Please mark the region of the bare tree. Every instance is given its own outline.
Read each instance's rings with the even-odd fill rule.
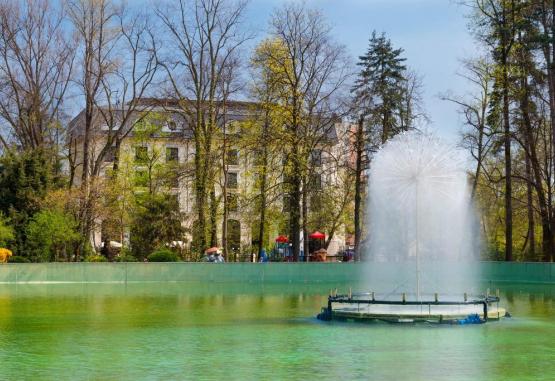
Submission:
[[[213,195],[214,180],[211,174],[213,167],[217,165],[214,161],[214,140],[224,107],[225,87],[221,85],[223,81],[229,80],[227,73],[228,67],[238,51],[250,36],[241,31],[246,1],[204,0],[180,0],[175,4],[167,4],[158,8],[156,12],[169,35],[166,50],[159,56],[159,62],[164,69],[169,83],[169,96],[175,100],[193,135],[195,149],[194,160],[194,173],[195,207],[197,215],[196,234],[199,242],[193,242],[199,250],[204,250],[209,242],[213,244],[215,239],[215,222],[213,217],[216,209],[216,199]],[[207,205],[210,205],[210,216],[211,226],[207,230]],[[211,237],[207,237],[208,230]]]
[[[242,66],[238,57],[231,57],[227,65],[227,69],[224,70],[221,83],[222,105],[222,110],[220,120],[222,126],[220,158],[222,175],[220,185],[221,189],[223,209],[222,228],[222,241],[223,254],[227,259],[229,250],[228,243],[228,221],[230,209],[228,193],[228,181],[229,165],[228,154],[232,149],[232,145],[236,139],[233,139],[235,131],[228,132],[228,99],[242,89],[243,85],[235,71]]]
[[[0,126],[0,144],[8,151],[11,137],[23,149],[42,148],[56,144],[56,134],[60,131],[55,127],[58,123],[64,98],[69,82],[75,56],[73,43],[64,25],[64,12],[47,0],[30,0],[14,1],[2,0],[0,4],[0,119],[8,133],[4,137]]]
[[[81,168],[80,186],[81,194],[80,207],[78,219],[80,231],[84,239],[83,244],[76,256],[76,260],[84,250],[86,244],[90,239],[95,217],[95,209],[98,191],[98,184],[91,180],[91,167],[94,160],[94,131],[97,115],[96,110],[99,98],[102,94],[102,84],[112,65],[112,53],[119,36],[117,28],[117,16],[120,9],[109,0],[68,0],[65,6],[79,43],[78,56],[78,62],[80,69],[74,77],[77,87],[84,97],[85,108],[82,114],[82,121],[79,125],[79,131],[71,130],[70,147],[78,137],[82,145],[75,153],[79,152],[82,160],[80,164]],[[69,161],[76,165],[76,157]]]
[[[95,100],[96,107],[106,130],[104,143],[94,160],[92,167],[92,176],[98,176],[106,155],[112,150],[115,155],[113,169],[117,171],[119,160],[119,153],[122,140],[130,134],[135,124],[145,116],[153,105],[143,102],[142,100],[153,81],[157,70],[156,57],[157,46],[151,26],[145,14],[132,14],[127,12],[118,14],[119,29],[121,34],[116,46],[119,59],[114,59],[110,69],[102,79],[101,84],[102,96]]]
[[[428,124],[430,120],[424,107],[423,92],[423,78],[416,72],[407,68],[404,80],[402,83],[402,90],[401,104],[399,108],[400,131],[406,131],[420,127],[424,124]]]
[[[82,131],[77,132],[82,136],[83,145],[82,153],[81,186],[87,189],[92,159],[91,143],[96,114],[96,108],[99,99],[102,95],[102,85],[111,69],[113,64],[113,51],[120,36],[117,19],[121,9],[109,0],[68,0],[66,4],[67,13],[73,25],[79,42],[78,61],[80,69],[75,76],[75,80],[83,95],[85,107],[83,115]]]
[[[475,198],[477,188],[483,168],[485,159],[492,148],[492,143],[495,132],[487,122],[487,118],[489,110],[491,91],[492,91],[494,70],[493,65],[487,58],[481,58],[474,60],[467,60],[463,61],[464,72],[458,75],[466,80],[476,88],[475,94],[470,96],[459,96],[449,93],[440,95],[440,99],[452,102],[459,106],[460,112],[464,118],[464,122],[468,129],[463,132],[463,144],[469,151],[476,163],[475,166],[471,191],[471,199]]]
[[[85,107],[72,133],[70,141],[70,153],[78,154],[83,161],[79,164],[76,157],[71,158],[70,162],[74,166],[81,165],[81,186],[83,198],[80,219],[81,231],[84,237],[89,238],[94,223],[92,214],[94,198],[88,197],[90,189],[96,189],[94,183],[98,180],[106,155],[113,150],[115,157],[113,169],[117,170],[120,144],[125,137],[129,135],[137,121],[147,114],[148,108],[141,100],[155,77],[156,69],[155,41],[151,27],[146,17],[110,0],[68,0],[66,8],[77,35],[80,47],[78,54],[80,69],[75,76],[75,80],[84,98]],[[77,139],[83,145],[78,149],[71,149]]]

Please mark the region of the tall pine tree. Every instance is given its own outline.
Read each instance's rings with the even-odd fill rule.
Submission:
[[[369,124],[371,136],[380,139],[374,143],[382,144],[398,133],[402,124],[399,118],[400,110],[403,104],[404,88],[407,70],[404,64],[405,59],[401,56],[403,49],[394,49],[390,40],[382,33],[379,37],[374,30],[370,39],[367,53],[360,57],[358,65],[362,67],[354,87],[356,101]]]
[[[409,96],[406,91],[407,75],[407,69],[404,63],[406,59],[401,56],[403,49],[394,49],[390,40],[383,34],[378,37],[374,30],[370,39],[368,49],[365,55],[359,57],[361,69],[356,82],[353,88],[355,108],[358,113],[355,137],[355,155],[356,159],[355,178],[355,241],[356,259],[361,260],[360,244],[362,233],[362,221],[361,217],[363,185],[363,173],[366,169],[368,163],[365,151],[374,149],[398,133],[408,125],[401,118],[407,118],[404,99]]]

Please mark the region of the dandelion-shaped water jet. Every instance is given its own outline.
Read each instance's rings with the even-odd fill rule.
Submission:
[[[369,177],[368,224],[369,247],[363,253],[366,258],[367,289],[374,291],[365,294],[331,295],[328,305],[320,316],[324,318],[375,319],[394,321],[484,322],[488,317],[504,315],[504,311],[498,308],[492,309],[491,303],[497,302],[499,298],[486,295],[478,297],[470,296],[478,281],[477,237],[468,188],[464,156],[461,151],[430,134],[418,132],[408,132],[397,136],[384,145],[372,159]],[[339,308],[333,309],[333,303],[338,303]]]
[[[415,289],[416,301],[421,299],[421,261],[429,262],[432,258],[444,260],[471,256],[471,248],[464,242],[470,233],[469,213],[470,207],[463,156],[455,148],[445,144],[432,135],[415,132],[401,134],[386,144],[373,159],[369,180],[370,192],[370,211],[369,215],[370,237],[370,257],[375,261],[387,262],[392,261],[400,263],[408,261],[415,261]]]

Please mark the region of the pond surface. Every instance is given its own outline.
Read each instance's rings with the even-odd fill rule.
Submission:
[[[555,286],[523,285],[501,285],[503,303],[515,317],[503,321],[474,326],[405,326],[382,324],[319,322],[314,317],[326,303],[327,292],[338,285],[288,284],[284,285],[232,284],[147,283],[141,284],[66,284],[0,285],[0,379],[89,380],[338,380],[555,380]]]

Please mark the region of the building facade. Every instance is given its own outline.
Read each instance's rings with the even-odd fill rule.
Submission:
[[[90,166],[90,175],[106,179],[117,164],[119,176],[127,176],[128,184],[134,193],[151,191],[153,186],[176,197],[187,233],[183,241],[176,238],[180,245],[190,247],[195,238],[193,233],[196,220],[193,165],[195,154],[194,133],[182,111],[169,101],[149,101],[135,111],[132,116],[123,123],[117,112],[108,124],[106,115],[99,112],[95,113],[93,127],[89,134],[89,161],[96,164],[96,170]],[[228,247],[232,252],[241,253],[251,250],[257,238],[255,227],[256,219],[251,207],[253,190],[256,184],[254,150],[236,142],[240,140],[240,124],[257,119],[257,105],[252,102],[233,102],[226,103],[226,111],[222,118],[216,151],[222,149],[223,130],[230,137],[226,150],[226,165],[217,170],[215,191],[217,199],[227,198],[227,214]],[[315,147],[311,155],[310,185],[316,189],[339,186],[338,157],[342,164],[349,165],[350,139],[348,135],[352,129],[349,124],[338,121],[326,133],[325,145]],[[79,186],[82,177],[83,145],[85,137],[84,124],[85,115],[83,110],[70,122],[69,135],[73,166],[70,170],[74,179],[74,186]],[[275,216],[269,216],[266,241],[273,242],[274,237],[288,232]],[[336,230],[327,251],[333,254],[345,246],[345,230],[343,225]],[[100,247],[106,239],[103,235],[103,217],[95,217],[92,242],[95,247]],[[277,205],[276,210],[285,213],[286,197],[286,193],[271,202]],[[218,213],[218,245],[222,242],[222,225],[223,213]],[[113,239],[126,244],[129,240],[129,231],[122,231],[121,237]],[[157,173],[163,167],[165,172],[163,180],[158,182]],[[224,170],[226,178],[226,196],[223,195],[223,185]],[[139,124],[148,128],[137,128]],[[175,176],[167,175],[173,171]]]

